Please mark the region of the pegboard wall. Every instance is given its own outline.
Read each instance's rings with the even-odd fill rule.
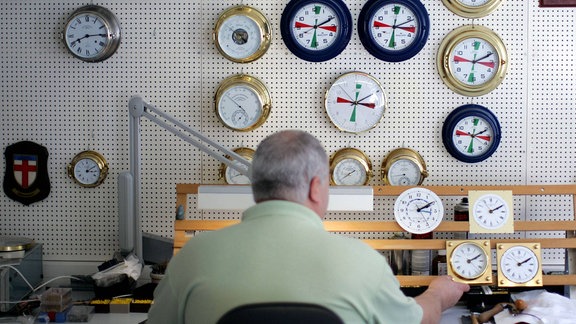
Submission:
[[[371,160],[376,174],[370,185],[382,184],[379,167],[389,151],[404,146],[418,150],[425,159],[430,175],[425,185],[573,184],[576,159],[576,129],[567,126],[575,123],[574,56],[576,49],[575,10],[567,8],[539,8],[537,0],[506,0],[490,15],[475,20],[459,17],[447,9],[440,0],[422,0],[431,19],[430,36],[423,50],[413,58],[399,63],[383,62],[370,55],[359,41],[356,25],[359,13],[365,1],[345,0],[353,17],[352,40],[341,54],[326,62],[313,63],[300,60],[288,50],[280,36],[280,18],[287,1],[242,1],[264,13],[272,27],[272,44],[264,56],[254,62],[245,64],[231,62],[219,54],[212,40],[212,29],[220,13],[241,1],[93,1],[113,11],[121,23],[122,39],[118,52],[102,63],[86,63],[70,56],[60,38],[67,18],[76,8],[89,3],[77,1],[1,1],[0,66],[0,142],[2,149],[18,141],[29,140],[44,146],[49,150],[48,168],[52,192],[45,200],[26,206],[12,200],[3,193],[0,198],[0,234],[30,237],[44,244],[45,260],[106,260],[118,249],[117,175],[128,169],[128,99],[136,95],[231,149],[242,146],[253,148],[267,135],[285,128],[305,129],[321,139],[329,155],[348,145],[363,150]],[[142,120],[142,230],[172,237],[176,183],[224,183],[218,176],[219,163],[151,122]],[[452,29],[468,24],[483,25],[495,31],[505,43],[509,56],[509,69],[503,83],[491,93],[478,97],[467,97],[454,93],[443,84],[436,69],[436,54],[441,41]],[[330,122],[323,107],[324,93],[338,76],[348,71],[362,71],[376,77],[383,85],[388,97],[388,108],[382,121],[374,130],[358,135],[340,132]],[[441,138],[442,124],[447,115],[457,107],[468,103],[484,105],[497,115],[504,136],[498,149],[487,161],[469,164],[455,160],[444,149]],[[244,72],[263,80],[272,95],[273,107],[266,124],[251,132],[235,132],[224,127],[214,113],[213,96],[220,82],[227,77]],[[77,153],[87,149],[96,150],[105,156],[110,166],[108,178],[98,188],[81,188],[66,176],[66,167]],[[515,199],[515,219],[561,218],[565,209],[572,211],[571,202],[554,200]],[[374,213],[330,214],[329,218],[390,219],[393,200],[378,199]],[[459,197],[444,201],[448,219]],[[238,217],[234,214],[220,214],[216,217]],[[2,176],[7,168],[2,155]]]

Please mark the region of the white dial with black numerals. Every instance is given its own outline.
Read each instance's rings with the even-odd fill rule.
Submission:
[[[502,254],[499,261],[499,267],[502,274],[506,279],[513,283],[518,284],[526,283],[534,279],[540,272],[540,260],[533,250],[523,245],[519,245],[515,246],[512,246],[506,249]]]
[[[487,194],[481,196],[477,199],[472,207],[472,212],[475,222],[480,226],[486,229],[496,229],[502,227],[508,220],[511,213],[511,209],[507,202],[500,196],[495,194]]]
[[[442,222],[444,214],[444,208],[441,199],[435,193],[430,190],[425,188],[415,187],[407,190],[400,194],[396,200],[394,207],[394,214],[396,222],[405,230],[414,234],[422,234],[431,232]]]
[[[475,243],[469,242],[463,242],[454,248],[450,256],[449,262],[450,262],[452,271],[458,276],[464,279],[475,279],[484,274],[489,263],[489,257],[481,246]]]

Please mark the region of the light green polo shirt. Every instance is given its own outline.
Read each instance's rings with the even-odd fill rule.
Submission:
[[[360,240],[325,232],[320,218],[311,210],[301,205],[285,201],[268,201],[249,208],[243,214],[241,223],[213,232],[202,233],[191,239],[181,251],[171,260],[165,277],[156,289],[154,303],[149,312],[148,324],[203,323],[215,323],[225,312],[239,305],[260,302],[289,301],[314,303],[326,306],[336,313],[347,323],[420,323],[423,315],[421,307],[411,298],[404,296],[384,257]]]

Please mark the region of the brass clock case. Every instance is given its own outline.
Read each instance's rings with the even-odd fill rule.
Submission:
[[[487,0],[482,3],[482,1],[476,1],[479,3],[476,5],[472,5],[470,1],[458,0],[441,0],[444,4],[449,10],[458,15],[465,18],[479,18],[487,16],[499,7],[503,0]],[[469,2],[470,4],[465,3]]]
[[[270,46],[271,42],[271,27],[267,18],[259,11],[253,7],[242,5],[229,8],[220,15],[215,25],[213,33],[213,39],[217,49],[224,57],[231,61],[239,63],[248,63],[256,60],[265,54]],[[253,46],[246,51],[241,48],[245,46]],[[255,44],[258,47],[254,48]],[[230,22],[232,26],[228,25]]]
[[[506,74],[508,67],[508,56],[506,48],[502,40],[495,32],[488,28],[477,25],[466,25],[455,29],[448,34],[443,40],[439,48],[437,56],[437,68],[442,80],[446,86],[455,92],[467,96],[480,96],[488,93],[496,88],[503,80]],[[479,40],[493,47],[495,51],[495,58],[491,72],[491,78],[484,82],[476,84],[462,82],[455,75],[462,73],[455,68],[451,64],[455,56],[456,48],[464,43],[474,39]]]
[[[229,169],[227,165],[222,162],[219,169],[219,179],[223,179],[227,184],[248,184],[250,183],[249,179],[235,170],[231,168]],[[251,161],[255,152],[253,149],[245,147],[240,147],[233,150],[233,152],[239,155],[247,160]],[[228,172],[235,173],[230,177],[234,177],[235,175],[240,176],[242,180],[239,182],[234,181],[230,179]],[[230,156],[227,155],[226,158],[233,160]]]
[[[70,178],[79,185],[83,187],[90,188],[96,187],[103,183],[108,174],[109,166],[105,158],[98,152],[90,150],[86,150],[77,154],[67,166],[67,173]],[[92,177],[85,179],[81,176],[81,171],[88,172],[98,172],[97,177]],[[88,169],[82,169],[82,164],[91,165]]]
[[[383,181],[386,185],[391,185],[391,181],[389,178],[389,172],[394,163],[403,160],[408,160],[416,165],[419,169],[420,177],[417,183],[408,185],[420,185],[429,174],[426,168],[425,162],[423,158],[416,150],[409,148],[397,148],[389,153],[383,161],[381,168],[381,177]]]
[[[498,270],[498,287],[526,287],[543,286],[541,247],[540,243],[498,243],[496,247]]]
[[[446,240],[447,264],[447,269],[448,275],[452,276],[455,281],[471,284],[491,284],[493,279],[492,274],[490,240]],[[473,247],[475,254],[465,261],[461,259],[462,255],[461,250],[467,246]],[[473,269],[474,273],[468,276],[463,275],[461,270],[459,268],[463,262],[470,266]],[[480,269],[472,263],[480,259],[485,261],[485,263]]]
[[[229,77],[222,81],[215,93],[215,107],[216,113],[220,121],[227,127],[234,130],[244,132],[251,131],[261,126],[267,119],[270,113],[272,105],[271,97],[267,88],[263,82],[255,77],[243,74],[239,74]],[[252,108],[247,105],[242,105],[229,94],[236,94],[239,99],[245,99],[249,97],[254,97],[258,103],[252,102]],[[234,123],[239,119],[232,117],[236,113],[246,114],[247,123],[238,124]]]
[[[337,180],[338,176],[335,174],[337,166],[342,162],[346,160],[352,160],[358,163],[362,167],[362,171],[365,175],[365,182],[356,184],[357,185],[366,185],[370,180],[373,175],[372,164],[368,156],[362,151],[358,149],[354,148],[344,148],[339,150],[332,155],[330,159],[330,185],[337,185],[341,184]]]

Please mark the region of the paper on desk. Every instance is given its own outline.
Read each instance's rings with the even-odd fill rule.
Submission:
[[[532,324],[572,324],[576,323],[576,300],[572,300],[558,294],[550,293],[545,290],[534,290],[512,294],[512,300],[523,299],[527,304],[527,308],[520,314],[514,316],[505,310],[494,317],[496,324],[513,324],[521,322]]]

